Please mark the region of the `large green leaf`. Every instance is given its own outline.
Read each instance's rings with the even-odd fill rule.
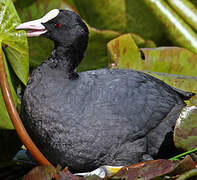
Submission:
[[[141,63],[143,62],[140,55],[141,55],[139,50],[136,44],[131,35],[132,34],[124,34],[115,39],[112,40],[107,44],[108,52],[112,61],[112,67],[125,68],[129,69],[130,68],[134,69],[138,69],[138,67],[141,67]]]
[[[153,71],[162,73],[177,74],[185,75],[190,76],[196,76],[197,68],[197,55],[183,48],[175,47],[171,47],[149,48],[144,48],[138,49],[134,44],[133,46],[134,42],[133,39],[130,34],[126,34],[119,37],[109,42],[107,48],[108,46],[108,51],[110,55],[112,62],[116,62],[117,66],[125,68],[126,67],[130,67],[133,69],[147,71]],[[141,60],[139,60],[138,55],[135,55],[140,51],[142,56],[143,56]],[[115,42],[119,42],[119,46],[116,48],[114,48],[114,44]],[[133,53],[133,52],[135,48],[135,53]],[[122,50],[125,49],[125,51]]]
[[[129,32],[138,34],[146,39],[151,39],[157,42],[161,42],[163,39],[163,31],[162,27],[160,23],[154,16],[147,6],[144,4],[143,0],[101,0],[97,1],[81,0],[65,0],[73,4],[80,14],[86,21],[90,26],[95,27],[99,29],[106,29],[115,30],[124,33]]]
[[[13,5],[11,0],[1,0],[0,3],[0,10],[1,14],[0,21],[0,46],[3,46],[3,51],[1,48],[1,53],[3,57],[4,63],[6,67],[6,71],[9,84],[16,107],[19,103],[20,103],[15,92],[14,86],[12,85],[16,84],[13,78],[16,74],[21,81],[25,84],[26,84],[28,76],[29,69],[28,62],[28,48],[27,43],[26,36],[24,31],[16,31],[15,28],[20,22],[20,20]],[[13,127],[7,112],[2,95],[1,93],[0,95],[0,128],[9,129],[13,129]],[[8,64],[9,61],[9,66]],[[12,73],[12,78],[11,76]]]
[[[21,22],[17,14],[13,4],[11,0],[0,0],[0,14],[1,12],[0,21],[0,52],[2,56],[5,66],[6,74],[14,102],[18,109],[20,105],[20,101],[17,96],[16,91],[15,91],[20,81],[19,80],[26,84],[28,76],[29,69],[28,62],[28,48],[27,43],[26,36],[24,31],[15,31],[15,27]],[[7,111],[1,91],[0,92],[0,150],[0,166],[4,165],[9,162],[20,147],[21,143],[18,138],[12,124]]]
[[[14,7],[11,0],[1,0],[0,3],[0,10],[1,14],[0,19],[0,40],[1,44],[4,44],[4,51],[6,55],[6,57],[15,73],[21,81],[25,84],[26,84],[28,76],[29,69],[28,58],[28,48],[25,33],[24,31],[16,31],[15,28],[20,22],[20,20]]]
[[[177,74],[189,76],[197,76],[197,55],[183,48],[175,47],[160,47],[158,48],[143,48],[139,49],[144,53],[145,58],[143,62],[142,63],[142,70],[157,71],[157,72],[173,74]]]

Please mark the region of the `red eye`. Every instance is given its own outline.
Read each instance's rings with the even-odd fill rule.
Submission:
[[[60,28],[62,25],[60,23],[56,23],[55,27],[56,26],[58,28]]]

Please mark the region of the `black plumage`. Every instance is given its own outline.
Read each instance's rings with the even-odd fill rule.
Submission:
[[[57,16],[43,24],[47,31],[41,35],[49,38],[54,41],[55,45],[52,55],[31,74],[29,81],[22,100],[22,111],[23,121],[27,130],[34,141],[41,151],[52,163],[67,166],[75,171],[89,171],[103,165],[127,165],[151,158],[157,155],[166,137],[173,129],[176,120],[185,104],[183,100],[186,100],[195,94],[178,90],[149,75],[136,71],[121,69],[102,69],[76,73],[75,69],[82,59],[87,46],[88,38],[88,30],[84,22],[73,12],[65,10],[61,10]]]

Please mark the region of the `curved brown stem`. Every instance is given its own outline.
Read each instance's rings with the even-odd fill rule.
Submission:
[[[7,110],[17,133],[20,139],[27,149],[37,162],[41,165],[52,165],[44,156],[39,150],[33,142],[26,131],[20,118],[13,101],[12,95],[9,88],[8,81],[6,75],[4,63],[3,61],[1,51],[0,53],[0,84],[2,92],[6,106]]]

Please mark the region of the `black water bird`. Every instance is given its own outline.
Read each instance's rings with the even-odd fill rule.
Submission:
[[[156,156],[164,145],[165,140],[167,136],[173,129],[176,120],[185,104],[183,100],[187,100],[194,95],[193,93],[181,91],[166,84],[160,80],[141,72],[123,69],[105,69],[95,70],[78,73],[75,70],[83,58],[88,42],[88,28],[78,15],[71,11],[54,9],[40,19],[24,23],[18,26],[17,29],[30,29],[27,33],[28,36],[44,36],[54,41],[54,49],[50,57],[43,63],[35,69],[31,75],[22,100],[22,111],[23,121],[30,135],[43,154],[53,163],[68,167],[75,171],[89,171],[103,165],[127,165]]]

